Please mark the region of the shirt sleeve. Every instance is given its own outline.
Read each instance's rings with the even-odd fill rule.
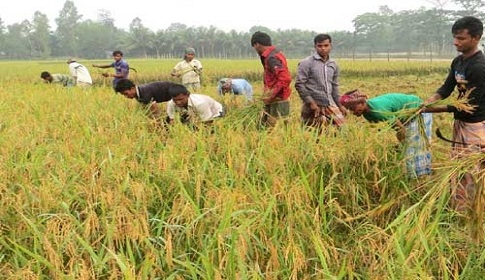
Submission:
[[[243,89],[244,92],[248,100],[252,100],[253,96],[253,89],[250,83],[249,82],[245,82]]]
[[[295,88],[298,93],[300,97],[305,103],[309,103],[314,102],[314,100],[311,95],[308,91],[306,87],[306,85],[309,79],[309,71],[310,67],[306,61],[301,61],[298,65],[297,69],[297,73],[295,83]]]
[[[126,63],[122,63],[120,67],[120,73],[123,74],[123,77],[127,78],[129,71],[129,64],[125,62]]]
[[[175,104],[171,99],[167,104],[167,109],[166,109],[168,117],[173,120],[174,118],[175,120],[175,115],[176,111]]]
[[[268,64],[269,68],[274,74],[277,80],[275,84],[271,90],[271,97],[274,98],[287,87],[288,87],[292,80],[291,76],[287,67],[285,67],[280,59],[276,57],[270,57],[268,60]]]
[[[457,83],[456,84],[456,79],[455,77],[453,68],[454,62],[452,62],[451,68],[444,82],[441,87],[437,90],[437,93],[444,99],[450,96],[454,89]]]
[[[337,106],[341,106],[339,99],[340,99],[339,90],[339,73],[340,71],[338,66],[336,64],[334,75],[331,82],[332,84],[332,96]]]

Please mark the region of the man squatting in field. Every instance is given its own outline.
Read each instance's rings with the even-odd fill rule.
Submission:
[[[451,156],[455,159],[466,157],[472,153],[485,153],[485,58],[478,46],[483,33],[483,23],[475,17],[466,16],[459,19],[452,25],[453,43],[460,54],[452,60],[449,73],[441,87],[424,102],[424,107],[438,100],[448,98],[456,87],[458,94],[458,98],[468,98],[469,105],[475,106],[474,111],[470,113],[462,111],[451,105],[424,109],[428,112],[453,112],[454,117],[453,128],[453,140]],[[452,179],[452,204],[459,212],[469,209],[476,193],[476,184],[471,174],[466,173],[457,178]],[[485,164],[481,162],[477,165],[477,169],[483,169]]]
[[[209,96],[201,94],[191,93],[189,91],[186,87],[180,84],[175,84],[170,87],[168,91],[172,98],[167,105],[167,121],[170,125],[174,122],[176,113],[180,113],[180,121],[191,126],[197,130],[199,122],[205,125],[212,124],[214,120],[224,116],[224,110],[222,104],[218,102]]]
[[[327,34],[319,34],[314,37],[314,43],[315,53],[299,62],[297,72],[295,83],[295,87],[303,103],[301,111],[301,119],[304,125],[316,128],[321,134],[322,130],[322,126],[326,126],[332,124],[340,128],[344,123],[344,117],[346,110],[340,103],[339,86],[338,82],[339,74],[339,68],[336,62],[330,58],[330,54],[332,47],[332,38]]]

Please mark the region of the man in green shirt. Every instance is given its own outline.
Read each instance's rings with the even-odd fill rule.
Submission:
[[[45,71],[41,73],[41,78],[47,83],[57,83],[61,84],[65,87],[71,87],[75,85],[75,81],[74,80],[71,76],[64,74],[52,74],[46,71]]]
[[[431,155],[429,145],[432,133],[432,113],[421,113],[416,115],[413,111],[418,112],[420,107],[423,102],[418,96],[409,94],[397,93],[388,93],[372,98],[368,99],[366,95],[358,90],[354,90],[344,94],[340,99],[340,103],[344,106],[356,116],[362,116],[367,120],[371,122],[388,122],[397,132],[397,137],[400,142],[405,145],[405,152],[408,177],[417,177],[431,174]],[[420,124],[424,124],[425,135],[421,135],[420,128]],[[420,118],[423,121],[419,122]]]

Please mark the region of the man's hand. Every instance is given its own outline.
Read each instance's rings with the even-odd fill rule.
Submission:
[[[105,77],[109,77],[109,73],[102,73],[102,76]]]
[[[274,98],[270,96],[268,97],[263,97],[262,100],[265,105],[268,105],[272,103],[273,99]]]
[[[320,112],[321,112],[320,108],[315,102],[311,102],[310,104],[310,108],[314,113],[314,117],[316,118],[320,116]]]

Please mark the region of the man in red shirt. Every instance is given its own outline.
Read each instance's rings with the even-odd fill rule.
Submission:
[[[260,57],[264,70],[264,76],[263,80],[264,84],[264,94],[262,100],[264,103],[264,113],[260,122],[263,126],[274,127],[278,119],[283,119],[286,124],[290,111],[289,98],[291,94],[290,84],[292,80],[287,64],[286,58],[282,52],[272,45],[271,38],[269,35],[263,32],[257,31],[251,36],[251,44]]]

